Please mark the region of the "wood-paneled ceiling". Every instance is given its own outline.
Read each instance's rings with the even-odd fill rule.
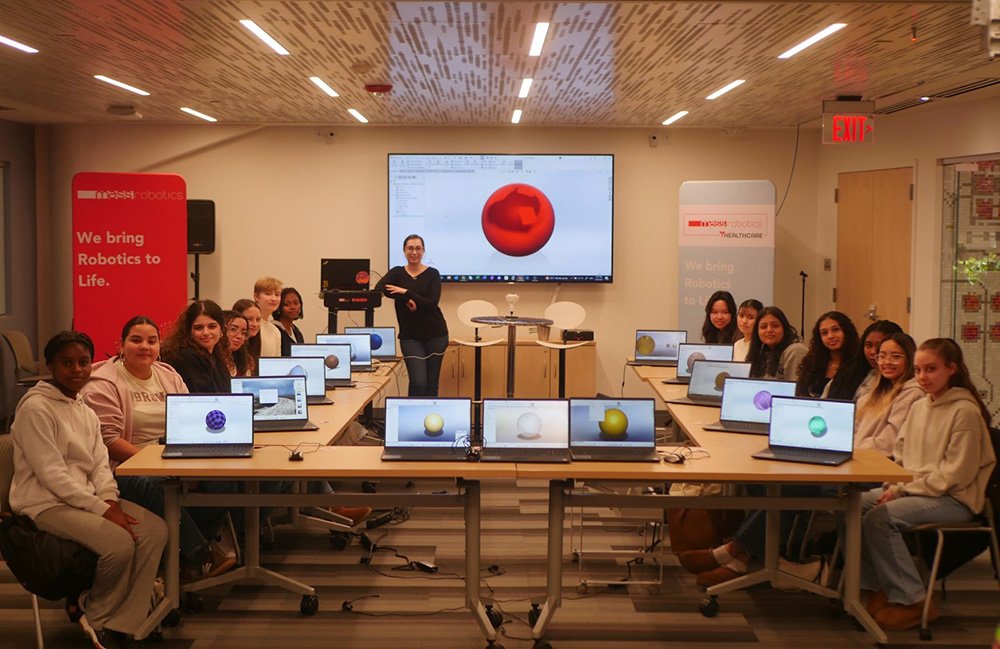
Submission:
[[[107,113],[110,105],[131,105],[145,122],[189,123],[198,121],[178,110],[188,105],[230,124],[357,124],[345,109],[356,108],[375,125],[508,125],[514,108],[523,108],[523,125],[655,126],[680,109],[691,113],[676,125],[708,127],[789,126],[818,116],[822,100],[852,94],[875,100],[879,109],[981,80],[1000,78],[1000,62],[989,62],[980,28],[971,25],[969,0],[926,2],[344,2],[313,0],[0,0],[0,34],[40,49],[31,55],[0,45],[0,106],[0,119],[39,123],[115,121],[129,119]],[[776,55],[833,22],[848,23],[842,31],[791,59],[778,60]],[[288,57],[275,54],[238,23],[245,17],[255,21],[292,52]],[[536,21],[552,22],[541,57],[527,56]],[[150,91],[144,98],[94,80],[99,73]],[[704,97],[737,77],[748,82],[715,102]],[[330,99],[307,80],[314,75],[324,78],[341,96]],[[371,83],[392,83],[392,93],[375,97],[363,89]],[[517,99],[522,78],[535,79],[528,99]]]

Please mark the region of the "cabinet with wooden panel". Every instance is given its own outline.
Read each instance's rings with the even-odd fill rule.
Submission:
[[[515,373],[515,398],[554,398],[558,396],[559,365],[559,351],[543,347],[530,341],[521,341],[516,344]],[[439,395],[444,396],[459,396],[472,397],[474,393],[475,348],[452,342],[446,352],[442,368]],[[566,351],[566,396],[593,397],[596,389],[596,346],[592,343]],[[481,348],[481,393],[484,398],[504,398],[506,389],[507,344],[503,343]]]

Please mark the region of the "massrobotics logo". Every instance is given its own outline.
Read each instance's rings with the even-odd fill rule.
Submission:
[[[181,200],[185,198],[184,192],[170,191],[142,191],[128,190],[111,189],[107,190],[77,190],[77,199],[108,200]]]
[[[767,222],[766,218],[749,217],[716,217],[688,219],[686,223],[687,234],[697,236],[713,236],[717,235],[722,238],[731,239],[762,239],[766,236]]]

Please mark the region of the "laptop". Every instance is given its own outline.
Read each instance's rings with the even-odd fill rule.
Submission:
[[[654,399],[633,398],[623,399],[570,399],[570,426],[569,430],[570,454],[574,461],[643,461],[659,462],[656,452],[654,418]]]
[[[289,376],[279,377],[261,376],[259,377],[235,377],[231,379],[231,392],[235,394],[249,394],[253,396],[253,427],[256,432],[314,431],[320,428],[309,420],[305,376]]]
[[[697,344],[681,343],[678,350],[676,378],[663,380],[663,384],[689,384],[695,361],[702,360],[733,361],[733,347],[729,345],[709,344]]]
[[[382,454],[382,461],[466,460],[471,425],[471,400],[467,398],[407,398],[387,397],[385,403],[385,447]]]
[[[351,377],[350,344],[291,344],[291,358],[312,357],[318,356],[324,359],[324,368],[326,388],[355,387]]]
[[[776,396],[795,396],[795,382],[752,378],[741,378],[727,377],[725,381],[721,406],[720,421],[703,428],[710,431],[733,432],[767,435],[769,428],[772,398]]]
[[[160,457],[168,459],[251,457],[253,452],[253,397],[248,394],[166,394],[165,447]]]
[[[693,370],[686,397],[668,400],[667,403],[712,406],[717,406],[721,404],[726,379],[731,376],[742,378],[749,377],[750,363],[723,361],[698,360],[693,363]]]
[[[355,372],[372,372],[372,337],[368,334],[317,334],[316,339],[316,344],[349,344],[351,348],[350,357],[351,369]]]
[[[678,345],[687,341],[687,332],[679,330],[636,330],[634,360],[628,364],[642,366],[677,366]]]
[[[312,405],[330,405],[334,402],[326,397],[326,391],[324,358],[320,356],[312,357],[264,357],[259,360],[258,371],[261,376],[304,376],[306,381],[307,404]]]
[[[757,458],[837,466],[851,459],[853,447],[855,406],[854,402],[793,397],[773,397],[771,401],[771,415],[768,448],[756,453],[751,457]]]
[[[515,462],[569,462],[569,400],[543,399],[484,399],[483,404],[483,446],[480,457],[480,461]]]
[[[369,334],[371,342],[371,356],[373,360],[386,361],[397,361],[401,359],[398,355],[397,348],[396,328],[391,327],[345,327],[344,334]]]

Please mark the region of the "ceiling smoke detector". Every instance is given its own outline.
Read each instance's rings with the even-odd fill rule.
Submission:
[[[375,96],[385,95],[391,92],[393,88],[392,84],[367,84],[363,87],[367,92]]]

